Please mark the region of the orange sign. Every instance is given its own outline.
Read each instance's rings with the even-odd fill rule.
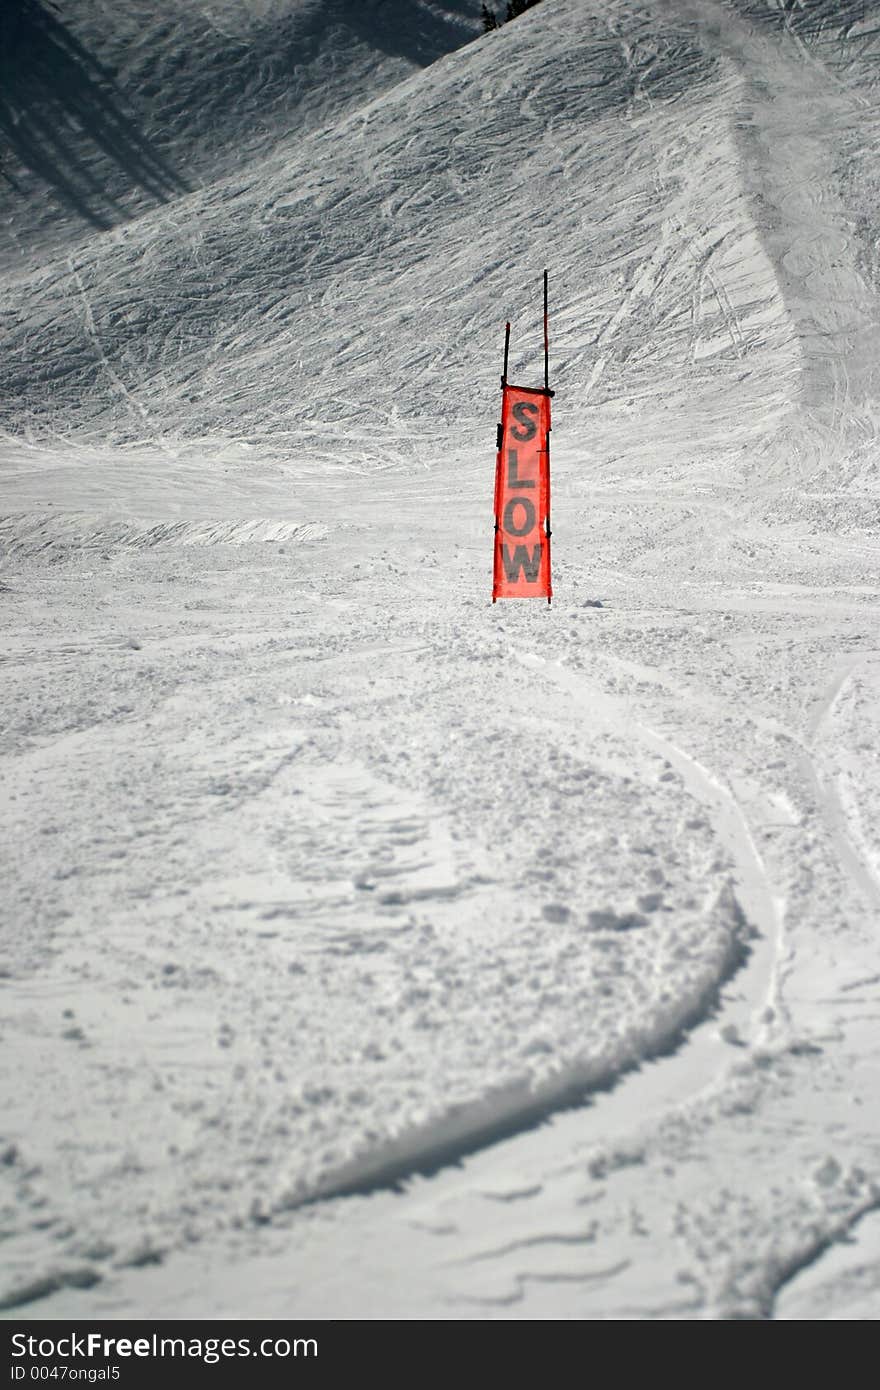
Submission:
[[[499,432],[495,485],[495,533],[493,598],[551,598],[549,436],[551,427],[549,390],[523,388],[504,383],[503,387],[502,416]]]

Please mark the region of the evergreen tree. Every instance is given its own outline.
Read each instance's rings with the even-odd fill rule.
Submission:
[[[539,0],[507,0],[506,11],[504,19],[500,21],[495,10],[489,8],[485,3],[481,3],[481,16],[484,33],[500,28],[502,24],[516,18],[530,8],[539,3]]]
[[[539,2],[539,0],[508,0],[506,11],[506,20],[509,21],[517,17]]]

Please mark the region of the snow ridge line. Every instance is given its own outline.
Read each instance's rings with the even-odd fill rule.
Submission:
[[[842,663],[828,687],[817,703],[811,718],[809,745],[801,750],[802,767],[813,788],[818,805],[833,838],[842,867],[871,910],[880,910],[880,881],[870,859],[860,847],[858,832],[854,833],[853,818],[843,801],[837,779],[831,770],[821,771],[821,745],[826,728],[832,726],[836,708],[844,691],[865,668],[865,663],[851,659]]]
[[[709,811],[715,831],[731,855],[738,870],[741,906],[754,930],[771,944],[766,970],[765,999],[754,1002],[754,1013],[761,1013],[769,1006],[777,1018],[784,1015],[779,990],[779,969],[784,949],[785,926],[783,903],[774,898],[763,863],[742,808],[735,795],[706,767],[665,735],[633,719],[628,709],[615,697],[595,688],[580,674],[567,670],[560,662],[546,661],[533,655],[513,653],[531,668],[540,665],[543,674],[581,699],[589,712],[590,728],[619,734],[625,728],[646,747],[665,758],[676,770],[689,790]]]
[[[842,1216],[828,1228],[812,1240],[808,1240],[781,1265],[772,1271],[774,1278],[764,1293],[761,1310],[764,1320],[775,1320],[777,1302],[787,1286],[800,1274],[819,1262],[835,1245],[850,1237],[860,1222],[871,1213],[880,1210],[880,1190],[873,1186],[868,1195],[850,1212]]]
[[[162,545],[184,546],[322,540],[328,535],[328,526],[317,522],[298,522],[255,518],[246,520],[185,520],[153,522],[101,519],[85,514],[68,513],[63,515],[45,514],[16,514],[0,517],[0,549],[15,555],[30,555],[58,547],[87,551],[116,546],[134,549],[148,549]]]
[[[675,1051],[690,1030],[718,1010],[722,989],[749,958],[751,932],[733,889],[728,884],[718,896],[712,910],[725,917],[724,947],[693,991],[673,1008],[651,1021],[634,1025],[610,1042],[604,1053],[576,1060],[535,1086],[528,1078],[518,1078],[470,1103],[455,1105],[432,1122],[404,1132],[367,1153],[359,1154],[312,1184],[306,1179],[276,1201],[273,1210],[279,1213],[331,1198],[364,1195],[382,1188],[395,1188],[417,1174],[429,1175],[480,1150],[544,1123],[557,1111],[588,1106],[592,1094],[613,1088],[626,1073],[639,1068],[644,1062]]]
[[[593,689],[587,681],[555,662],[511,649],[511,656],[569,690],[588,707],[590,730],[620,732],[625,725],[643,745],[665,757],[679,772],[691,793],[709,809],[717,832],[736,863],[744,901],[728,883],[713,907],[727,914],[725,947],[708,974],[675,1011],[629,1030],[602,1055],[579,1059],[535,1087],[521,1079],[382,1145],[370,1153],[355,1157],[312,1185],[307,1182],[276,1204],[282,1210],[339,1196],[362,1195],[382,1187],[395,1187],[415,1173],[431,1172],[546,1121],[554,1112],[587,1104],[592,1093],[613,1088],[622,1077],[645,1061],[677,1051],[688,1033],[720,1010],[722,989],[753,956],[755,936],[767,943],[756,956],[751,1005],[752,1029],[760,1028],[768,1004],[778,1022],[784,1018],[779,995],[779,963],[784,943],[782,906],[775,901],[745,816],[735,797],[699,762],[660,733],[632,721],[616,698]],[[695,1097],[677,1097],[676,1104]]]

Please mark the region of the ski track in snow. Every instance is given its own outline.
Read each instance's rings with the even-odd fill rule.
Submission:
[[[167,16],[156,0],[109,24],[98,0],[74,20],[87,47],[105,42],[119,85],[109,96],[78,74],[92,125],[51,201],[27,161],[27,105],[12,154],[17,195],[2,223],[2,548],[4,901],[0,1028],[18,1063],[0,1103],[0,1195],[6,1256],[0,1306],[40,1317],[213,1316],[732,1318],[877,1316],[880,1173],[877,932],[880,886],[877,408],[877,190],[876,17],[862,6],[549,1],[473,44],[477,6],[403,6],[397,29],[380,6],[221,6]],[[490,473],[499,320],[514,318],[513,375],[531,372],[538,330],[532,292],[552,245],[555,604],[488,604]],[[112,165],[102,124],[128,84],[157,93],[117,135],[130,160]],[[91,232],[64,201],[74,198],[107,227]]]

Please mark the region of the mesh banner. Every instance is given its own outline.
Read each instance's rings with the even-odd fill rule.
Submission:
[[[551,598],[550,543],[549,519],[550,503],[549,461],[550,395],[548,391],[504,385],[495,482],[495,534],[493,598]]]

